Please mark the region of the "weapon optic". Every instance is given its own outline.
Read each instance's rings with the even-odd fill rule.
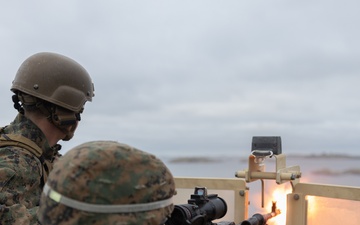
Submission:
[[[166,221],[165,225],[235,225],[235,222],[227,222],[223,221],[216,223],[211,222],[216,219],[222,218],[226,214],[227,210],[227,205],[224,199],[220,198],[217,194],[213,194],[207,195],[207,187],[195,187],[194,193],[188,201],[188,204],[175,205],[175,206],[170,218]]]

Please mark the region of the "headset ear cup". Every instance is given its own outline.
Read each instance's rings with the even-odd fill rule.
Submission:
[[[54,108],[52,111],[52,117],[54,121],[54,123],[58,126],[64,126],[73,125],[77,123],[79,117],[76,115],[79,114],[69,110],[68,110],[58,106],[54,106]]]
[[[71,139],[73,137],[78,124],[78,121],[81,119],[80,114],[63,108],[62,107],[53,105],[51,109],[51,122],[66,134],[65,138],[61,140],[67,141]]]

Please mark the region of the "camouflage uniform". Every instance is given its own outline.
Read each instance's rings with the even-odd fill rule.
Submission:
[[[87,101],[91,101],[94,94],[94,87],[91,78],[85,69],[75,61],[65,56],[56,53],[46,52],[41,52],[28,57],[20,66],[12,83],[11,90],[14,94],[12,98],[15,108],[19,113],[14,122],[8,126],[0,129],[0,185],[1,189],[0,196],[0,225],[11,224],[21,225],[38,224],[36,217],[42,189],[47,179],[47,175],[52,168],[52,162],[60,148],[55,142],[59,141],[60,136],[64,134],[63,141],[69,141],[73,136]],[[46,137],[50,138],[52,147],[50,147]],[[33,122],[28,118],[34,118]]]
[[[93,225],[162,225],[173,210],[172,197],[175,191],[174,179],[171,173],[161,160],[150,154],[137,149],[130,146],[111,141],[95,141],[82,144],[69,151],[56,162],[53,169],[49,175],[40,203],[39,214],[39,221],[44,225],[76,225],[80,224]]]
[[[52,163],[53,156],[58,152],[50,147],[44,135],[40,129],[23,115],[19,114],[12,123],[1,130],[1,136],[6,137],[10,134],[17,134],[29,139],[38,145],[43,151],[43,156],[41,160],[26,149],[16,146],[12,146],[0,147],[0,185],[1,189],[0,196],[0,224],[38,224],[36,217],[36,212],[38,208],[41,191],[44,185],[43,176],[43,165],[44,159]]]

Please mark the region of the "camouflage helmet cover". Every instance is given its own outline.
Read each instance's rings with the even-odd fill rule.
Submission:
[[[134,148],[130,146],[111,141],[95,141],[85,143],[74,148],[61,157],[55,164],[53,169],[48,178],[47,184],[53,191],[66,197],[84,203],[108,205],[122,205],[152,203],[171,199],[175,192],[175,187],[173,176],[164,163],[153,155]],[[106,213],[90,212],[73,208],[58,201],[48,193],[42,193],[39,211],[39,221],[44,225],[62,224],[71,225],[79,224],[108,225],[114,224],[131,225],[160,225],[170,215],[174,207],[172,203],[152,210],[138,212]]]
[[[92,81],[87,71],[79,64],[75,61],[65,56],[55,53],[45,52],[41,52],[28,57],[20,66],[13,81],[11,89],[14,92],[19,91],[49,102],[75,112],[81,112],[82,108],[86,101],[92,101],[92,97],[94,96],[94,89]]]

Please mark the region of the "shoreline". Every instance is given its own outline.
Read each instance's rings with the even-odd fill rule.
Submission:
[[[226,156],[221,157],[217,156],[173,156],[171,157],[166,157],[168,162],[171,163],[211,163],[222,162],[227,159],[231,158],[232,159],[236,157]],[[320,160],[324,160],[333,159],[337,160],[341,159],[356,160],[360,160],[360,156],[356,155],[343,154],[337,153],[332,154],[328,153],[323,153],[319,154],[290,154],[285,156],[289,159],[301,159]],[[248,157],[239,157],[238,160],[242,161],[246,161]]]

